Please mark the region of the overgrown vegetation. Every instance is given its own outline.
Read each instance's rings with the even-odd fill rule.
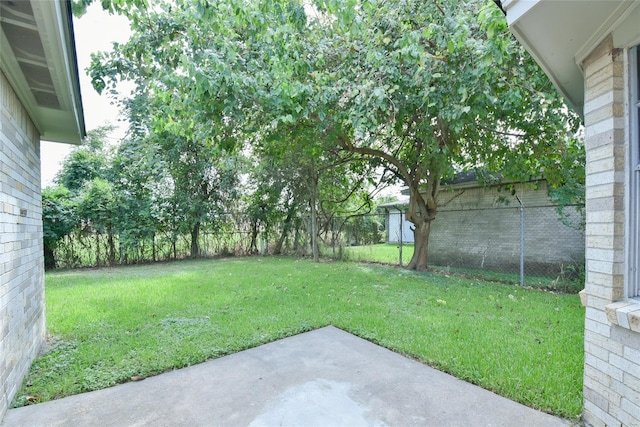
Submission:
[[[517,401],[563,417],[575,417],[582,411],[583,311],[577,295],[564,295],[433,273],[418,273],[380,265],[333,262],[312,263],[306,259],[271,257],[256,257],[213,260],[197,260],[105,269],[49,272],[46,276],[47,320],[52,350],[36,360],[13,405],[44,401],[126,382],[137,376],[146,377],[221,356],[305,331],[331,324]]]
[[[384,219],[370,215],[376,207],[360,176],[371,171],[365,168],[354,174],[345,160],[309,169],[302,168],[294,161],[295,153],[286,161],[266,152],[252,157],[223,155],[191,146],[192,154],[165,141],[124,141],[114,148],[105,143],[110,127],[104,127],[89,133],[84,145],[73,150],[65,160],[62,169],[56,178],[57,186],[42,191],[45,263],[46,269],[127,264],[233,253],[239,255],[260,253],[264,245],[270,245],[270,253],[306,254],[309,249],[318,248],[323,244],[339,245],[345,240],[357,243],[376,243],[381,240]],[[307,200],[309,188],[303,183],[310,179],[308,174],[315,176],[312,187],[316,208],[310,210]],[[239,176],[247,178],[241,184]]]

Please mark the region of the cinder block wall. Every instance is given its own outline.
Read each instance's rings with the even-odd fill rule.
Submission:
[[[462,190],[445,191],[441,193],[441,204],[437,218],[433,222],[430,240],[430,261],[434,264],[519,271],[520,258],[520,206],[516,198],[507,191],[499,191],[497,187],[473,187]],[[528,274],[559,273],[561,268],[583,263],[585,243],[583,230],[565,225],[559,219],[558,214],[547,194],[547,181],[541,180],[536,190],[530,183],[516,184],[515,189],[524,204],[525,244],[525,270]],[[572,223],[579,224],[582,218],[574,208],[567,208],[567,213],[571,214]]]
[[[611,304],[624,299],[624,234],[625,146],[627,115],[625,111],[626,84],[624,51],[614,48],[610,37],[598,46],[583,63],[585,74],[585,114],[587,161],[587,175],[586,284],[587,301],[585,327],[584,406],[584,420],[589,424],[596,426],[640,425],[640,333],[632,330],[628,322],[623,328],[610,320],[617,315]]]
[[[18,389],[34,358],[40,349],[45,337],[45,312],[40,180],[40,151],[39,134],[4,75],[0,72],[0,362],[0,419],[2,419]]]

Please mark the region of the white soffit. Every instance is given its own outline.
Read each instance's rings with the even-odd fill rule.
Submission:
[[[611,33],[616,24],[638,4],[640,0],[508,0],[503,2],[511,30],[549,76],[558,89],[578,112],[582,113],[584,101],[584,76],[579,65],[593,48]]]
[[[69,5],[65,0],[30,1],[26,0],[0,0],[0,67],[7,77],[11,85],[39,131],[42,139],[58,142],[80,143],[85,131],[73,35]]]

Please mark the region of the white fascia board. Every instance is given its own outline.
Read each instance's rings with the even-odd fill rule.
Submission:
[[[510,27],[515,24],[534,7],[543,0],[502,0],[502,6],[505,11],[507,15],[507,20]]]
[[[77,59],[75,49],[72,19],[70,15],[70,3],[64,0],[54,2],[56,6],[56,15],[57,31],[60,38],[63,61],[63,71],[65,75],[67,88],[70,99],[70,107],[75,123],[75,130],[77,133],[77,140],[68,142],[80,143],[86,134],[77,65]]]
[[[587,57],[605,38],[611,34],[631,15],[633,11],[637,9],[640,4],[640,0],[627,0],[620,3],[607,17],[603,17],[601,25],[594,31],[592,35],[575,54],[575,62],[580,66]],[[636,34],[640,34],[640,21],[635,22],[635,30]]]
[[[631,7],[626,12],[616,24],[613,34],[613,42],[615,47],[626,49],[640,44],[640,1],[635,1]]]

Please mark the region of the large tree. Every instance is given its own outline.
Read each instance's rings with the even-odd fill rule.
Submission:
[[[108,89],[115,94],[127,112],[134,136],[158,147],[157,154],[163,161],[166,191],[172,196],[163,198],[168,209],[165,216],[170,216],[168,227],[174,236],[188,234],[191,238],[191,256],[201,255],[199,243],[202,226],[218,224],[217,218],[225,209],[225,205],[235,198],[235,188],[238,176],[235,163],[242,143],[241,130],[251,115],[246,105],[251,99],[252,77],[246,65],[246,56],[238,26],[232,15],[222,19],[225,5],[209,5],[205,3],[157,1],[147,10],[139,4],[127,10],[133,32],[129,42],[114,45],[112,52],[95,53],[90,71],[94,86],[99,92]],[[134,83],[133,94],[125,97],[117,92],[121,79]],[[215,8],[215,13],[220,19],[208,21],[204,18],[211,13],[210,8]],[[199,21],[206,25],[195,25]]]
[[[221,166],[229,163],[256,130],[268,134],[276,125],[294,122],[287,110],[296,100],[290,99],[293,89],[284,74],[301,67],[288,52],[299,53],[301,49],[291,49],[305,29],[306,16],[302,5],[287,1],[261,2],[227,0],[219,2],[155,2],[153,8],[126,9],[134,32],[127,43],[114,45],[112,52],[95,54],[90,71],[97,91],[108,89],[115,94],[119,80],[129,80],[135,84],[134,95],[121,101],[127,110],[135,131],[162,147],[161,154],[166,157],[174,191],[172,215],[182,224],[188,224],[192,239],[192,254],[198,254],[197,238],[201,224],[222,193],[231,195],[232,173],[235,169]],[[311,196],[311,211],[315,212],[317,200]],[[308,183],[318,185],[311,177]],[[264,112],[272,107],[274,112]],[[223,176],[215,171],[225,171]]]
[[[324,35],[316,53],[317,67],[312,75],[318,87],[324,87],[317,97],[332,104],[332,117],[322,120],[340,148],[364,157],[378,158],[408,187],[410,195],[409,220],[414,225],[415,252],[407,268],[421,270],[427,268],[431,223],[437,216],[442,181],[459,171],[473,169],[489,169],[511,179],[524,179],[541,174],[547,158],[572,149],[571,139],[579,123],[577,116],[569,110],[542,71],[508,31],[505,19],[492,2],[469,0],[425,1],[415,0],[358,2],[337,0],[324,2],[321,9],[327,17],[318,28]]]
[[[324,236],[331,235],[331,231],[336,231],[335,224],[336,217],[350,215],[362,211],[362,203],[358,204],[355,199],[370,199],[364,183],[369,183],[368,176],[372,173],[371,165],[365,162],[354,163],[351,155],[336,149],[331,139],[327,139],[312,120],[301,120],[292,125],[284,123],[272,129],[271,133],[256,144],[255,154],[268,169],[275,169],[268,178],[275,178],[275,188],[279,188],[292,199],[286,202],[291,207],[298,207],[305,216],[313,258],[317,261],[320,257],[320,242]],[[254,177],[258,188],[268,183],[261,183],[262,176]],[[292,212],[288,211],[287,216],[288,221]],[[337,236],[333,235],[332,240]]]
[[[134,132],[131,137],[123,140],[119,143],[111,160],[111,171],[113,186],[117,197],[115,205],[117,222],[119,253],[119,262],[124,263],[136,262],[142,259],[148,259],[145,252],[150,249],[152,261],[157,260],[156,236],[162,232],[167,230],[168,226],[162,215],[163,207],[167,206],[170,195],[166,188],[166,163],[160,147]]]

